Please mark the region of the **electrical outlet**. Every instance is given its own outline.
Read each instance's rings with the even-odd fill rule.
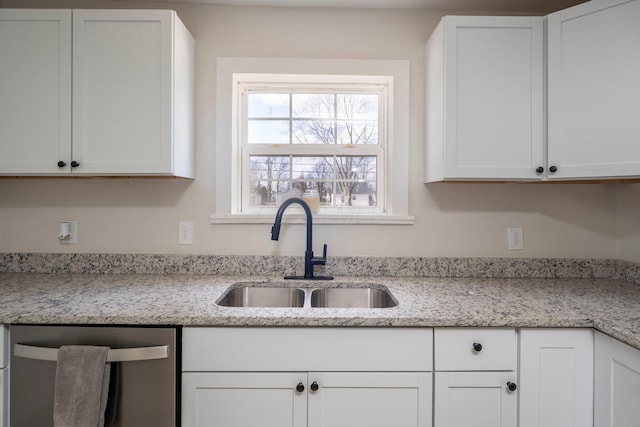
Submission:
[[[179,238],[178,240],[179,244],[188,245],[193,244],[194,226],[194,222],[181,221],[179,224]]]
[[[509,250],[523,250],[524,246],[523,237],[523,229],[520,227],[510,227],[507,229],[508,233],[508,246]]]
[[[78,234],[77,221],[65,221],[59,223],[59,228],[58,239],[61,244],[78,244]]]

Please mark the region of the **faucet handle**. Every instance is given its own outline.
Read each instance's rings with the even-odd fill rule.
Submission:
[[[323,251],[323,255],[320,259],[320,257],[313,257],[312,260],[311,259],[313,265],[324,265],[326,264],[327,254],[327,244],[324,244]]]

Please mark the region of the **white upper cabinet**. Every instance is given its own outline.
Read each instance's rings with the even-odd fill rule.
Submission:
[[[40,10],[0,9],[0,100],[0,175],[58,174],[57,161],[71,157],[71,10]]]
[[[551,176],[558,179],[581,178],[640,177],[640,0],[593,0],[548,16],[548,152],[549,166],[557,166],[557,172]]]
[[[46,11],[30,10],[0,10],[0,31],[11,31],[0,43],[0,54],[14,58],[8,72],[0,68],[0,93],[10,95],[11,103],[0,98],[1,120],[11,124],[0,129],[0,153],[9,153],[0,163],[0,175],[129,175],[194,177],[194,40],[173,10],[89,10],[55,11],[62,16],[58,21],[46,21]],[[4,113],[5,109],[13,113],[9,116]]]
[[[547,16],[546,68],[543,44],[543,17],[444,17],[428,41],[426,47],[426,119],[425,182],[465,180],[481,181],[572,180],[640,177],[640,79],[640,0],[593,0]],[[543,83],[546,72],[546,88]],[[543,101],[546,93],[546,109]]]
[[[509,17],[445,16],[428,41],[426,47],[426,137],[425,182],[448,180],[540,180],[541,174],[535,170],[544,166],[543,135],[543,17]]]

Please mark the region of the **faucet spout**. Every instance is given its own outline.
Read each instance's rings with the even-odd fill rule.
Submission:
[[[271,239],[276,241],[279,240],[282,218],[285,210],[292,204],[299,204],[304,209],[306,217],[306,239],[305,262],[305,269],[304,276],[285,276],[285,279],[300,279],[323,280],[332,280],[334,277],[326,276],[315,276],[313,270],[314,265],[325,265],[326,259],[327,246],[325,243],[322,258],[314,258],[312,248],[312,213],[307,203],[302,198],[289,198],[282,203],[277,212],[274,223],[271,230]]]

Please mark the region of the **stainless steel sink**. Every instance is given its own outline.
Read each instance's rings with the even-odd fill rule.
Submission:
[[[228,288],[215,304],[227,307],[266,307],[299,308],[303,307],[316,308],[388,308],[397,306],[398,302],[386,288],[375,285],[368,286],[361,284],[321,287],[316,287],[307,283],[300,283],[297,287],[293,287],[269,283],[255,282],[257,283],[248,282],[244,283],[237,283]]]
[[[277,287],[248,285],[250,286],[234,287],[227,290],[217,302],[217,305],[231,307],[303,307],[305,300],[305,291],[299,288]]]
[[[311,294],[311,307],[334,308],[387,308],[396,306],[397,302],[390,293],[385,289],[366,287],[329,287],[314,289]]]

